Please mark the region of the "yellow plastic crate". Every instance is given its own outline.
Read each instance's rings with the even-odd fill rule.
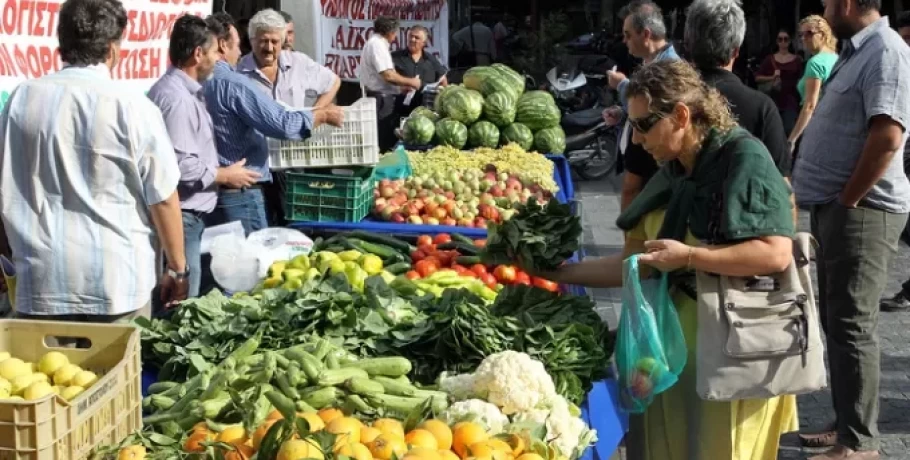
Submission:
[[[121,441],[131,433],[141,428],[142,411],[141,404],[140,334],[137,328],[129,325],[119,325],[13,320],[0,320],[0,351],[6,351],[25,361],[36,362],[48,351],[61,351],[71,362],[99,374],[99,380],[73,401],[68,402],[55,395],[39,400],[18,402],[0,400],[0,460],[79,460],[87,458],[96,447]],[[75,337],[88,339],[91,343],[90,348],[50,348],[45,343],[46,337]]]

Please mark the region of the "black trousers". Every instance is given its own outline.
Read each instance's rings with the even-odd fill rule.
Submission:
[[[400,109],[399,95],[368,92],[367,95],[376,99],[377,103],[377,115],[378,141],[380,153],[384,153],[393,149],[398,141],[395,131],[398,127],[401,118]]]

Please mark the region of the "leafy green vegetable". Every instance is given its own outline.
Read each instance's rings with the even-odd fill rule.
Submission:
[[[486,247],[481,255],[485,263],[495,265],[514,263],[516,259],[533,272],[551,271],[557,268],[578,250],[582,227],[580,218],[574,215],[570,206],[553,200],[542,206],[532,197],[526,204],[518,206],[516,215],[500,224],[494,224],[489,227]]]

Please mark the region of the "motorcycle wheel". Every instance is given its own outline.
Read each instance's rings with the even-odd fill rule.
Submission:
[[[603,179],[616,170],[617,156],[615,140],[612,136],[600,139],[592,144],[591,148],[597,149],[598,153],[582,164],[573,166],[575,171],[583,180],[592,181]]]

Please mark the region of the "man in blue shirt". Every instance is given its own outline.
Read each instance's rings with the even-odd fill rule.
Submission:
[[[207,21],[218,23],[226,32],[218,38],[218,47],[221,59],[216,65],[213,76],[204,83],[204,97],[213,121],[219,162],[223,166],[231,165],[241,160],[246,160],[246,167],[262,175],[258,183],[248,187],[236,188],[222,187],[219,191],[217,209],[223,222],[241,221],[246,234],[267,227],[266,210],[261,184],[271,182],[268,147],[266,136],[279,139],[300,140],[308,138],[313,129],[324,123],[340,127],[343,121],[343,110],[335,106],[311,110],[287,110],[257,87],[250,79],[234,71],[240,56],[240,37],[232,18],[227,13],[217,13],[208,17]]]

